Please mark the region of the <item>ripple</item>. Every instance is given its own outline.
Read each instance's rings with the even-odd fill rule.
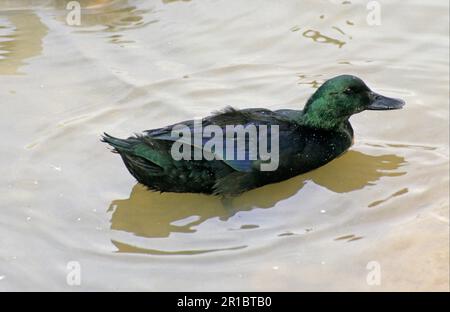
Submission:
[[[338,237],[333,240],[338,241],[344,240],[348,242],[359,240],[363,238],[362,236],[356,236],[352,234],[348,235],[346,235]]]
[[[380,200],[377,200],[369,204],[368,207],[371,208],[379,205],[382,204],[387,201],[395,197],[408,193],[408,188],[402,188],[402,189],[394,193],[388,197],[384,199]]]
[[[315,42],[320,43],[335,45],[339,48],[342,48],[346,43],[347,42],[328,36],[324,35],[320,32],[312,29],[309,29],[302,33],[303,37],[311,39]]]
[[[107,35],[108,41],[111,43],[122,45],[136,42],[137,41],[127,38],[125,33],[129,31],[144,28],[159,21],[159,20],[151,15],[156,11],[151,8],[138,8],[135,6],[131,5],[126,1],[115,1],[93,6],[83,6],[82,13],[81,25],[74,28],[76,33],[90,33],[94,32],[105,33],[114,33],[111,35]],[[62,10],[59,18],[61,22],[65,22],[66,12]]]
[[[179,255],[177,256],[188,255],[196,255],[217,252],[228,251],[232,251],[244,249],[248,246],[244,245],[240,246],[225,248],[210,249],[200,250],[188,250],[168,251],[138,247],[128,244],[123,243],[113,240],[112,241],[113,245],[117,248],[116,252],[121,253],[133,253],[154,255],[167,256],[174,256]]]

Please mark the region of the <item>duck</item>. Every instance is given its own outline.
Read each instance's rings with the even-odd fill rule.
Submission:
[[[110,145],[113,152],[119,154],[129,172],[140,183],[152,191],[186,193],[199,193],[223,196],[236,196],[242,193],[265,185],[279,182],[321,167],[345,153],[353,144],[354,132],[349,120],[352,115],[368,110],[393,110],[402,108],[405,104],[403,100],[384,96],[373,91],[358,77],[351,75],[339,75],[326,81],[310,96],[302,110],[289,109],[271,110],[264,108],[237,109],[228,107],[202,119],[187,120],[160,128],[147,130],[124,139],[114,137],[104,132],[101,141]],[[240,135],[236,130],[244,130],[244,135]],[[215,144],[211,144],[213,137]]]

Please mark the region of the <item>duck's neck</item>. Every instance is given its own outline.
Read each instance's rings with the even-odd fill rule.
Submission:
[[[298,121],[299,124],[310,127],[315,128],[326,130],[339,130],[344,128],[348,122],[349,117],[348,116],[337,118],[333,113],[335,112],[319,111],[321,112],[311,111],[305,111],[300,117]]]
[[[348,123],[349,116],[345,115],[338,109],[339,105],[332,105],[333,101],[320,93],[320,90],[313,94],[308,100],[304,108],[303,112],[298,121],[300,124],[314,128],[326,130],[338,130],[342,128],[345,123]]]

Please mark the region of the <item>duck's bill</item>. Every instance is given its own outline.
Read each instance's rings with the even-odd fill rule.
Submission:
[[[372,110],[388,110],[401,109],[405,104],[404,100],[393,98],[388,97],[372,92],[371,91],[370,98],[371,98],[371,102],[367,108],[365,109]]]

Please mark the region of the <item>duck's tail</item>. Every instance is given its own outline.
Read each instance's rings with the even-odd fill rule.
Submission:
[[[101,141],[108,144],[113,147],[113,152],[119,153],[124,152],[130,152],[135,142],[132,138],[126,139],[122,139],[116,138],[104,132],[101,138]]]
[[[101,141],[107,143],[113,147],[113,152],[120,155],[130,173],[140,182],[150,187],[152,186],[151,180],[156,176],[161,176],[163,172],[162,168],[157,163],[159,151],[154,149],[151,145],[148,145],[142,136],[132,137],[125,139],[116,138],[106,133],[102,135]]]

